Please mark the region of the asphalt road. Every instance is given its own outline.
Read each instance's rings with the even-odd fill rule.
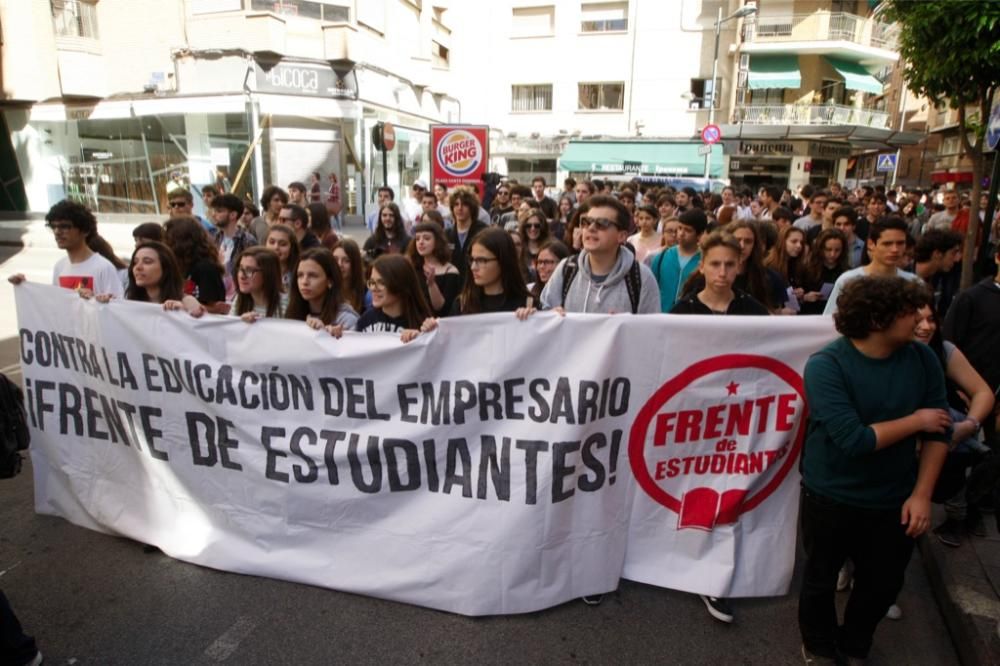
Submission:
[[[28,631],[36,636],[49,664],[163,664],[498,663],[800,664],[796,598],[798,571],[788,597],[737,601],[737,621],[728,627],[710,619],[698,597],[626,581],[597,608],[575,601],[542,612],[508,617],[469,618],[412,606],[281,581],[227,573],[176,561],[139,543],[86,530],[59,519],[33,513],[33,481],[29,462],[19,478],[0,482],[0,583]],[[880,627],[869,664],[956,664],[957,658],[918,557],[915,553],[900,601],[905,617],[897,623],[886,619]],[[43,272],[50,255],[12,257],[13,249],[0,247],[0,276],[10,272],[10,261]],[[17,338],[0,339],[0,366],[17,380]]]

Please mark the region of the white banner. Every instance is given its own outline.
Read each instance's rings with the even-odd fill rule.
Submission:
[[[709,317],[539,314],[521,323],[508,314],[443,319],[439,330],[403,346],[393,334],[347,334],[338,341],[299,322],[264,320],[249,326],[236,318],[208,316],[198,320],[144,303],[85,301],[69,290],[24,283],[15,289],[38,511],[156,546],[178,559],[229,571],[275,577],[471,615],[529,612],[616,588],[620,577],[715,596],[773,596],[787,592],[793,565],[804,404],[801,373],[808,355],[836,336],[826,317]]]

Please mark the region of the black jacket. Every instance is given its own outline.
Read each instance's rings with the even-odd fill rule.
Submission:
[[[445,231],[449,243],[452,248],[452,255],[451,262],[459,271],[464,281],[468,274],[469,268],[468,255],[471,248],[471,243],[474,237],[483,230],[488,229],[487,225],[477,220],[472,222],[465,239],[465,244],[461,245],[459,242],[457,227],[453,226]]]
[[[973,367],[984,379],[995,392],[1000,386],[1000,289],[992,276],[958,294],[949,308],[944,325],[944,336],[958,347],[966,356]]]

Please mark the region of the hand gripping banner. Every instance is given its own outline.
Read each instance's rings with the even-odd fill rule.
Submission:
[[[23,373],[32,434],[37,511],[157,546],[170,557],[223,570],[273,577],[472,615],[528,612],[615,589],[621,577],[670,588],[727,597],[784,595],[794,562],[800,454],[806,409],[800,376],[807,357],[836,336],[826,317],[709,317],[539,314],[519,323],[511,313],[446,319],[437,331],[404,346],[394,334],[346,334],[339,341],[295,321],[265,320],[249,325],[234,317],[208,316],[198,320],[145,303],[83,301],[73,291],[26,283],[15,288]]]

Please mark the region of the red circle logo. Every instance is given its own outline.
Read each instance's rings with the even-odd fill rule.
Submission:
[[[650,498],[679,515],[678,528],[712,529],[715,525],[734,523],[744,513],[756,508],[779,487],[796,463],[804,439],[807,410],[802,377],[786,364],[770,357],[742,354],[729,354],[709,358],[693,364],[661,386],[640,410],[629,434],[629,459],[633,474],[641,488]]]

